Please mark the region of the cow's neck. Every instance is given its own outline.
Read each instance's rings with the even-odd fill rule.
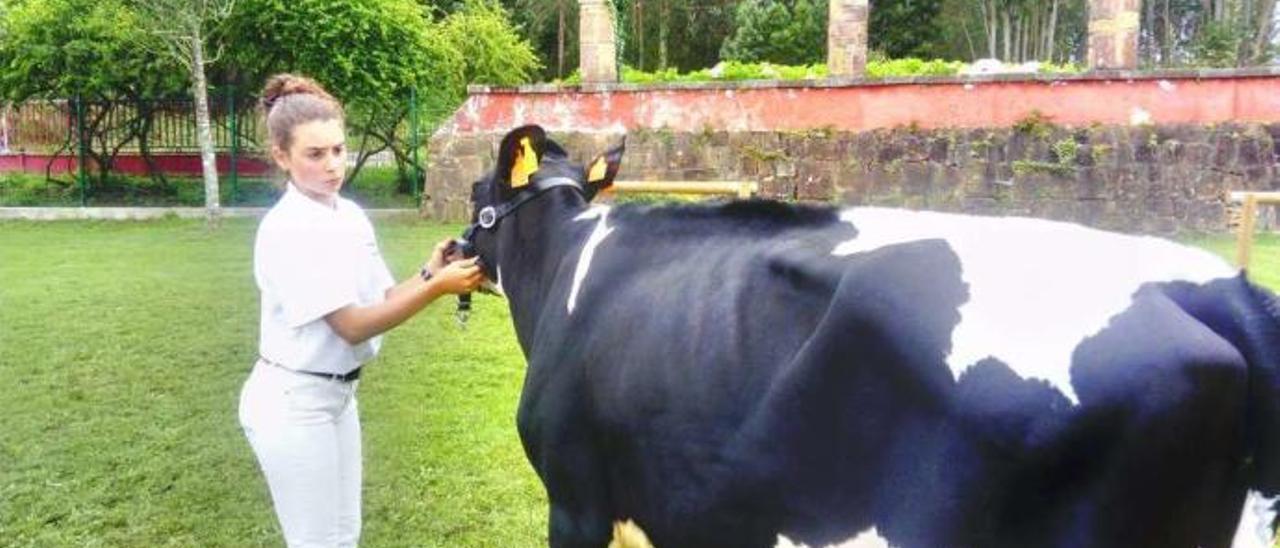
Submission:
[[[501,228],[499,235],[501,254],[497,259],[502,289],[508,300],[513,320],[521,345],[527,352],[531,338],[544,311],[564,298],[560,289],[564,284],[566,260],[575,261],[594,224],[574,222],[574,218],[587,209],[588,204],[576,193],[567,189],[551,191],[539,199],[536,215],[523,214],[510,217],[511,223]]]

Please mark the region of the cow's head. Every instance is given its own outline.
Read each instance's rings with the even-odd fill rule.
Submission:
[[[548,138],[541,126],[529,125],[514,129],[504,137],[500,145],[497,164],[491,172],[473,184],[472,193],[473,211],[472,224],[462,238],[467,244],[466,256],[479,255],[486,274],[490,280],[497,280],[498,249],[501,242],[519,240],[518,235],[529,233],[534,227],[544,227],[567,214],[571,214],[581,209],[602,190],[610,187],[618,171],[624,147],[621,143],[598,156],[586,166],[572,162],[563,148]]]

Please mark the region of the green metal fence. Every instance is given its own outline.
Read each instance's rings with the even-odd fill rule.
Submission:
[[[76,181],[84,206],[90,168],[121,155],[138,155],[146,160],[149,176],[153,176],[150,158],[156,155],[200,155],[194,100],[187,99],[116,101],[97,101],[73,97],[65,100],[41,100],[0,106],[0,155],[27,154],[50,158],[50,165],[59,158],[74,159]],[[228,169],[223,173],[234,197],[239,183],[238,160],[248,157],[266,160],[256,99],[237,95],[232,88],[211,92],[209,102],[211,132],[215,151],[227,161]],[[420,198],[424,178],[419,150],[423,142],[415,94],[411,92],[406,98],[410,115],[402,136],[410,148],[411,195]],[[362,142],[358,135],[353,135],[349,142]]]

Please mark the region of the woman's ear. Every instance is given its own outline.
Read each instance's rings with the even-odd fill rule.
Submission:
[[[289,172],[289,157],[286,151],[282,150],[279,146],[272,144],[270,153],[272,158],[281,170],[287,173]]]

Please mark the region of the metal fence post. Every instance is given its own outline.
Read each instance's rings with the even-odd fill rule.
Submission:
[[[84,208],[87,204],[86,188],[87,184],[86,177],[86,150],[84,116],[84,106],[82,98],[78,93],[73,98],[76,121],[77,143],[78,183],[80,195],[80,206]]]
[[[424,176],[420,166],[419,149],[419,140],[418,113],[416,95],[416,88],[411,88],[409,96],[410,137],[411,155],[413,162],[413,173],[414,179],[411,183],[411,192],[413,197],[420,200],[421,194],[419,186],[423,182]]]
[[[229,175],[231,187],[229,202],[235,204],[238,196],[238,169],[237,164],[239,143],[238,132],[237,115],[235,105],[235,98],[234,87],[228,84],[228,111],[230,132],[229,157]]]

